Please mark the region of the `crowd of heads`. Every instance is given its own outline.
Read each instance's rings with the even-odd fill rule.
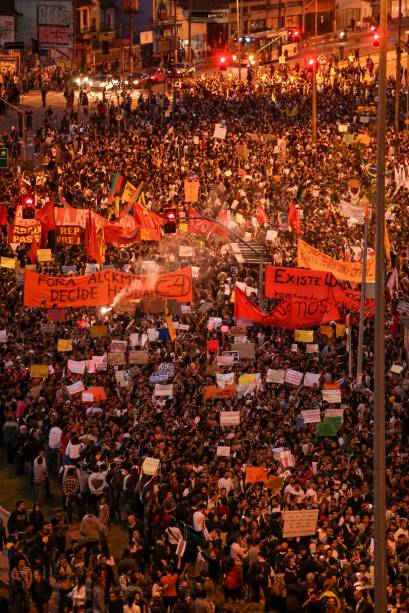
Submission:
[[[58,590],[58,610],[211,612],[233,601],[244,607],[256,603],[267,611],[371,611],[373,595],[373,468],[374,340],[373,319],[364,320],[363,386],[355,385],[358,314],[350,313],[351,339],[349,351],[345,336],[314,328],[315,352],[309,353],[301,341],[294,351],[294,331],[249,324],[246,339],[255,345],[255,357],[216,368],[216,356],[208,351],[208,340],[218,340],[220,352],[232,350],[235,283],[242,282],[257,302],[259,289],[259,266],[237,260],[225,236],[189,234],[184,227],[175,235],[162,236],[159,242],[139,242],[125,249],[107,246],[106,263],[118,270],[156,274],[194,265],[193,302],[171,311],[178,338],[170,340],[163,305],[154,309],[151,301],[105,310],[90,308],[66,309],[64,321],[48,322],[46,310],[23,307],[23,269],[29,262],[29,245],[10,246],[3,228],[0,256],[17,256],[19,272],[1,269],[0,326],[8,335],[0,347],[1,418],[9,463],[31,480],[34,504],[18,502],[2,538],[8,551],[13,598],[22,611],[30,596],[35,603],[54,598],[48,586]],[[108,196],[115,171],[136,185],[146,184],[146,208],[158,213],[172,206],[184,211],[184,180],[195,174],[201,185],[197,213],[213,218],[228,211],[230,227],[243,238],[263,247],[274,265],[297,266],[297,239],[284,220],[291,202],[296,203],[301,220],[301,238],[337,260],[361,260],[363,228],[340,215],[339,200],[374,199],[374,183],[364,166],[376,162],[376,115],[358,109],[376,104],[377,86],[374,75],[353,66],[334,65],[319,74],[317,105],[318,135],[316,150],[311,139],[311,74],[301,66],[261,73],[242,83],[230,75],[203,76],[185,86],[176,84],[172,97],[153,92],[134,103],[127,97],[96,102],[86,116],[69,108],[62,118],[48,118],[36,128],[42,164],[35,173],[19,165],[1,177],[1,200],[8,204],[8,219],[11,223],[24,185],[35,186],[38,207],[49,201],[91,210],[115,220],[122,211],[113,210]],[[408,435],[405,327],[396,320],[398,302],[406,299],[408,288],[407,235],[408,182],[397,189],[395,168],[408,172],[409,133],[401,131],[399,159],[393,158],[392,132],[388,130],[386,194],[390,257],[387,276],[396,268],[398,283],[386,291],[386,445],[388,594],[390,610],[407,613],[409,605],[409,560],[407,446]],[[78,376],[67,368],[67,359],[80,361],[107,354],[112,340],[127,340],[130,348],[148,351],[148,364],[126,366],[129,377],[124,386],[118,384],[116,366]],[[321,394],[322,384],[340,382],[343,419],[336,436],[317,436],[316,424],[299,423],[302,409],[327,410]],[[203,401],[204,386],[215,385],[216,370],[220,374],[260,374],[258,386],[236,397]],[[37,270],[60,276],[63,266],[75,266],[74,275],[87,271],[86,247],[58,245],[48,264],[37,264]],[[317,530],[308,537],[283,538],[284,511],[318,509]],[[266,382],[267,369],[289,369],[321,374],[318,388]],[[110,553],[112,522],[124,525],[130,541],[118,559]],[[104,388],[104,394],[87,404],[66,389],[80,378],[87,388]],[[172,397],[154,396],[154,377],[164,362],[173,391]],[[40,510],[56,479],[61,490],[61,506],[48,518]],[[268,482],[246,483],[246,470],[250,466],[267,468]],[[220,426],[220,411],[240,411],[240,426]],[[30,377],[31,364],[49,364],[49,375],[41,380]],[[349,144],[344,138],[343,125],[350,134],[366,134],[368,144]],[[57,349],[58,338],[73,339],[73,350],[68,356]],[[153,475],[144,472],[144,459],[153,457],[160,462]],[[94,324],[105,324],[108,335],[95,338],[90,332]],[[227,128],[225,139],[212,138],[216,123]],[[388,110],[392,113],[394,82],[388,81]],[[269,219],[261,224],[254,217],[260,205]],[[180,256],[180,246],[192,247],[193,257]],[[291,464],[283,466],[282,450],[291,451]],[[373,221],[369,227],[369,248],[375,247]],[[267,311],[277,303],[264,299],[262,306]],[[79,531],[73,537],[71,524],[80,521]]]

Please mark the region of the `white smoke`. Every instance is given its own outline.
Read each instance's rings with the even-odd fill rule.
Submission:
[[[145,275],[150,278],[149,285],[156,286],[157,279],[160,273],[160,268],[158,262],[151,260],[142,260],[142,258],[138,258],[133,264],[138,274]],[[123,288],[115,297],[112,303],[112,307],[118,306],[121,302],[125,301],[135,293],[142,293],[144,286],[144,282],[137,278],[128,286]],[[140,300],[135,300],[135,302],[139,302]]]

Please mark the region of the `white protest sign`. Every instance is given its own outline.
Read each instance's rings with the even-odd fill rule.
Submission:
[[[317,353],[319,352],[319,348],[317,343],[316,345],[315,343],[313,344],[307,344],[306,347],[306,353]]]
[[[295,464],[294,458],[290,450],[286,450],[282,452],[280,457],[280,461],[283,467],[286,468],[293,467]]]
[[[341,390],[322,390],[322,395],[323,401],[325,401],[332,404],[339,403],[341,402]]]
[[[189,246],[180,245],[179,248],[179,257],[193,257],[193,248]]]
[[[216,452],[216,456],[223,457],[230,457],[230,447],[228,446],[217,446]]]
[[[154,392],[154,396],[159,397],[166,396],[173,397],[173,384],[164,384],[156,383],[155,385]]]
[[[397,374],[401,374],[404,368],[402,365],[394,364],[393,364],[390,370],[390,372]]]
[[[343,420],[344,409],[342,408],[330,408],[325,410],[325,417],[341,417]]]
[[[300,385],[303,377],[303,373],[292,369],[288,369],[286,372],[285,377],[285,382],[296,386]]]
[[[219,388],[223,388],[227,385],[234,385],[235,381],[235,374],[233,373],[227,373],[225,374],[216,374],[216,379],[217,385]],[[232,357],[234,356],[230,356],[228,357]]]
[[[81,381],[76,382],[76,383],[66,386],[66,388],[69,394],[72,395],[82,392],[85,388],[83,382]]]
[[[87,362],[86,361],[82,361],[68,360],[67,368],[72,372],[70,373],[77,374],[84,374]]]
[[[284,382],[285,376],[285,372],[284,370],[280,370],[268,369],[266,377],[266,382],[269,383],[283,384]]]
[[[0,330],[0,343],[6,343],[7,341],[7,332],[4,328],[4,330]]]
[[[146,457],[142,465],[142,470],[145,475],[154,475],[157,471],[159,466],[160,460],[156,458],[148,457]]]
[[[309,536],[314,535],[316,531],[319,511],[318,509],[309,509],[311,510],[285,511],[284,512],[283,538],[289,538]]]
[[[320,380],[320,374],[313,373],[307,372],[304,376],[304,380],[303,385],[306,387],[312,387],[316,384],[319,388]]]
[[[127,347],[127,341],[117,340],[112,340],[110,348],[110,352],[125,352]]]
[[[221,411],[220,414],[220,425],[223,426],[228,426],[239,425],[240,423],[240,411]]]
[[[216,362],[217,366],[229,366],[233,365],[234,361],[234,355],[232,354],[230,355],[221,355],[223,356],[218,355],[216,358]]]
[[[304,421],[304,424],[313,423],[320,423],[321,421],[321,414],[319,409],[309,409],[311,410],[307,410],[301,411],[301,416]]]
[[[94,402],[94,397],[93,393],[84,391],[86,392],[82,392],[82,402],[86,403],[90,403]]]
[[[216,138],[221,140],[225,140],[227,129],[228,128],[217,126],[215,126],[213,137],[214,139]]]

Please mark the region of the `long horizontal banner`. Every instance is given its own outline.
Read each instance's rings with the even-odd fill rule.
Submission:
[[[362,264],[359,262],[347,262],[338,260],[327,255],[300,239],[298,241],[298,266],[318,271],[332,272],[336,279],[354,282],[361,282],[362,274]],[[366,280],[370,283],[375,281],[375,257],[368,257],[367,262],[367,271]]]
[[[294,296],[319,299],[327,298],[329,289],[334,288],[339,284],[331,272],[315,271],[303,268],[295,268],[267,265],[265,273],[265,295],[270,298],[275,298],[286,299]]]
[[[155,276],[134,275],[113,270],[105,270],[91,274],[77,277],[62,277],[40,274],[33,271],[26,271],[24,286],[24,305],[28,307],[64,308],[69,307],[88,307],[108,305],[114,301],[123,290],[123,300],[138,300],[144,298],[155,298],[170,299],[182,302],[190,302],[192,298],[192,279],[191,268],[187,267],[173,272]]]

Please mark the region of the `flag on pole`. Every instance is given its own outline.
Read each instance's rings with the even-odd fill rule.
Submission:
[[[166,319],[169,335],[172,341],[173,342],[174,342],[176,338],[176,334],[173,321],[168,305],[167,301],[165,301],[165,313]]]
[[[391,262],[390,247],[390,242],[388,233],[387,228],[386,222],[385,220],[384,231],[384,242],[385,254],[387,262],[389,263]]]
[[[37,243],[34,237],[32,243],[31,241],[31,246],[29,251],[27,255],[28,255],[28,259],[30,260],[31,264],[36,264],[37,256]]]

